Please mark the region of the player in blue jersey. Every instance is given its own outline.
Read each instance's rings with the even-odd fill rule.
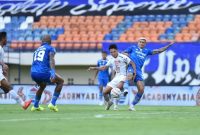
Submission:
[[[30,105],[32,101],[33,100],[28,100],[24,102],[22,98],[14,91],[12,85],[8,82],[7,78],[8,72],[8,67],[4,62],[4,51],[3,47],[7,44],[7,33],[5,32],[0,32],[0,94],[5,94],[9,93],[14,100],[21,105],[24,110],[26,110]]]
[[[56,52],[54,48],[51,45],[51,38],[49,35],[45,35],[42,39],[42,44],[34,53],[33,58],[33,62],[31,68],[31,75],[32,79],[36,82],[39,87],[38,91],[36,93],[34,104],[34,105],[31,109],[31,111],[43,111],[44,109],[43,107],[39,106],[39,102],[41,98],[41,96],[45,88],[48,83],[56,83],[56,87],[50,104],[48,106],[49,109],[54,111],[57,112],[58,110],[57,106],[56,105],[57,98],[58,98],[62,89],[64,81],[62,77],[55,72],[55,61],[54,57]]]
[[[135,97],[135,98],[131,104],[129,108],[130,111],[135,111],[135,110],[134,106],[139,102],[144,92],[144,86],[143,79],[142,70],[141,70],[148,55],[152,55],[161,53],[168,49],[174,42],[172,42],[164,47],[158,49],[152,50],[145,48],[146,44],[146,38],[140,38],[138,41],[138,45],[134,45],[125,50],[124,53],[129,56],[134,63],[135,63],[136,67],[136,76],[134,80],[137,86],[138,92]],[[131,75],[133,71],[133,70],[130,65],[128,68],[128,76],[132,76]],[[127,80],[125,85],[127,85],[128,81]]]
[[[99,105],[103,105],[103,87],[107,87],[106,86],[109,81],[109,72],[107,68],[106,70],[98,71],[98,69],[95,73],[95,75],[93,80],[93,82],[96,78],[98,74],[99,93],[99,98],[100,102],[99,100]],[[101,67],[106,65],[108,61],[107,57],[107,53],[106,51],[102,51],[102,57],[99,61],[98,59],[97,66],[97,67]]]

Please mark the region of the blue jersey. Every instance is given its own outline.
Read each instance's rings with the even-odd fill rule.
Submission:
[[[50,66],[50,59],[49,54],[50,52],[55,53],[56,53],[55,48],[54,48],[48,44],[47,43],[43,43],[34,53],[33,57],[33,61],[31,69],[31,72],[42,73],[49,73],[50,69],[51,69]]]
[[[100,71],[98,73],[98,78],[108,78],[109,77],[109,73],[107,68],[106,70]],[[107,60],[100,59],[99,61],[98,59],[97,66],[98,67],[105,66],[107,64],[108,60],[106,59]]]
[[[135,45],[132,46],[125,50],[125,52],[129,54],[129,56],[133,62],[134,62],[136,66],[136,70],[138,71],[138,70],[140,71],[143,66],[146,59],[148,55],[152,55],[153,51],[152,53],[152,50],[145,48],[142,49]]]

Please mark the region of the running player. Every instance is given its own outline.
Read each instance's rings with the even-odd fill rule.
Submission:
[[[115,44],[111,44],[109,47],[109,50],[112,57],[105,66],[99,67],[89,67],[88,71],[89,70],[103,70],[107,69],[112,66],[113,70],[115,70],[115,76],[112,80],[112,81],[108,83],[104,91],[103,92],[104,98],[106,105],[106,110],[109,110],[113,103],[110,99],[109,93],[114,89],[122,90],[124,82],[127,78],[127,66],[130,64],[133,69],[135,69],[134,71],[136,71],[136,69],[135,65],[131,60],[131,59],[124,55],[118,52],[117,46]],[[114,106],[114,110],[118,110],[117,109],[117,104],[115,104],[116,106]],[[118,99],[115,99],[114,103],[118,103]],[[135,72],[134,73],[135,76]]]
[[[33,100],[29,100],[24,102],[18,94],[14,91],[12,86],[11,85],[8,81],[7,79],[8,67],[4,62],[4,51],[3,47],[7,44],[7,33],[5,32],[0,32],[0,94],[4,94],[8,93],[11,94],[12,97],[15,101],[16,99],[16,102],[20,104],[25,111],[30,105],[32,101]]]
[[[96,78],[98,74],[99,93],[99,105],[103,105],[103,88],[106,87],[106,86],[109,81],[109,72],[107,68],[106,70],[104,70],[100,71],[96,70],[95,75],[93,81],[93,83]],[[99,61],[98,59],[97,66],[98,67],[105,66],[107,63],[108,62],[107,55],[106,51],[102,51],[102,57]]]
[[[58,110],[57,106],[56,105],[57,98],[58,98],[62,89],[64,81],[62,77],[56,73],[55,72],[55,61],[54,57],[56,52],[54,48],[51,45],[51,38],[49,35],[45,35],[42,39],[42,44],[34,53],[33,58],[33,62],[31,68],[31,75],[32,79],[36,82],[39,87],[38,91],[36,93],[34,104],[34,105],[31,109],[31,111],[43,111],[44,109],[43,107],[39,106],[39,102],[41,98],[41,96],[45,88],[48,83],[56,83],[56,87],[51,102],[48,106],[49,109],[54,111],[57,112]]]
[[[135,98],[131,104],[130,105],[129,110],[131,111],[135,111],[135,110],[134,106],[139,102],[144,92],[144,85],[143,80],[142,70],[141,70],[145,61],[148,55],[152,55],[161,53],[168,49],[174,42],[172,42],[164,47],[158,49],[152,50],[145,48],[147,42],[146,38],[142,38],[144,37],[140,38],[139,38],[137,47],[134,45],[125,50],[124,53],[131,58],[131,59],[136,65],[136,76],[134,80],[137,86],[138,92],[135,97]],[[128,68],[129,75],[130,77],[130,73],[134,71],[132,67],[130,65]],[[128,83],[128,81],[125,82]]]

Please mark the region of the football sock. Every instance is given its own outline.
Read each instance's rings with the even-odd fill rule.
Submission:
[[[11,95],[11,96],[15,101],[16,99],[16,102],[22,106],[24,106],[24,102],[20,97],[14,90],[10,90],[9,92]]]
[[[134,105],[136,105],[140,100],[143,94],[144,93],[140,93],[138,92],[135,97],[134,101],[131,103]]]
[[[39,102],[41,98],[41,96],[36,96],[38,95],[35,96],[34,107],[38,108],[39,106]]]
[[[104,98],[106,102],[109,102],[110,98],[108,94],[104,94]]]
[[[102,101],[103,97],[103,93],[100,89],[99,94],[99,100]]]
[[[56,92],[54,92],[53,97],[51,103],[55,106],[58,96],[59,98],[60,93]]]
[[[114,105],[118,105],[119,99],[120,98],[113,98],[113,101]]]

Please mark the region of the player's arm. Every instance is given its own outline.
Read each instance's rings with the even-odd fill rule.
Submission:
[[[158,49],[154,49],[152,52],[153,56],[155,54],[157,54],[161,53],[165,51],[171,46],[175,43],[173,42],[171,42],[171,43],[167,45],[164,47]]]
[[[8,76],[8,65],[6,64],[2,61],[0,63],[1,67],[2,65],[3,74],[7,79]]]
[[[90,67],[89,66],[88,71],[93,70],[95,70],[100,71],[105,70],[109,68],[109,66],[108,66],[104,65],[106,66],[96,67]]]
[[[50,61],[50,65],[51,71],[50,69],[51,77],[50,78],[52,82],[54,81],[55,77],[55,61],[54,56],[55,58],[55,53],[54,52],[50,52],[49,55]]]
[[[132,66],[133,70],[134,68],[133,77],[133,81],[136,75],[136,66],[134,62],[132,61],[131,60],[129,64]]]

